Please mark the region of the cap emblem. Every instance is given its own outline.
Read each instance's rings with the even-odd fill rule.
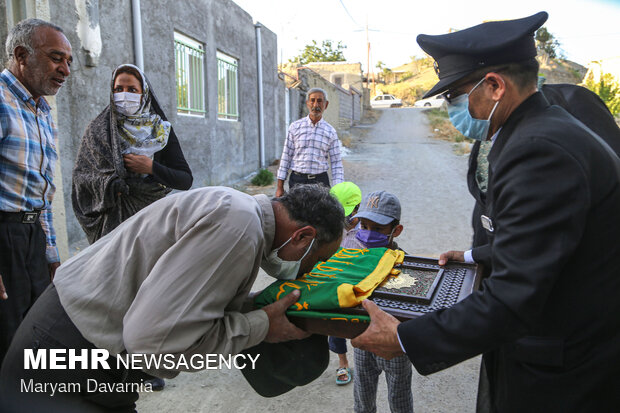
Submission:
[[[374,196],[370,198],[369,198],[367,203],[367,207],[370,208],[378,208],[379,197],[378,196]]]

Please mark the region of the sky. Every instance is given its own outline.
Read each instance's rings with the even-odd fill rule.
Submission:
[[[545,26],[556,37],[566,58],[586,66],[591,61],[620,56],[620,0],[542,0],[491,1],[473,0],[465,1],[445,0],[441,1],[399,0],[316,0],[309,1],[286,0],[232,0],[252,16],[255,22],[260,22],[276,34],[278,38],[278,62],[286,61],[300,53],[304,46],[315,40],[320,44],[324,40],[340,41],[348,47],[343,51],[348,62],[361,62],[365,71],[367,59],[366,36],[366,24],[371,48],[371,68],[380,60],[389,68],[410,62],[412,56],[423,57],[424,53],[418,46],[415,39],[418,34],[443,34],[452,29],[463,29],[490,20],[514,19],[528,16],[543,10],[550,14]]]

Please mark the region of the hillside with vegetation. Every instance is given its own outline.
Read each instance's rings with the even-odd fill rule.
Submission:
[[[438,78],[433,67],[433,59],[429,57],[425,58],[412,58],[411,62],[402,66],[406,70],[400,79],[396,81],[392,81],[389,75],[382,74],[376,86],[376,93],[391,94],[401,99],[404,104],[411,105],[418,99],[422,97],[438,80]]]
[[[377,92],[393,94],[407,104],[412,104],[423,96],[438,80],[433,67],[433,59],[429,57],[419,58],[413,56],[410,63],[393,69],[383,68],[381,62],[376,66],[382,71],[379,75],[384,83],[377,87]],[[539,74],[545,78],[547,84],[555,84],[560,83],[581,84],[588,69],[574,62],[564,59],[560,44],[552,33],[544,26],[536,31],[535,38],[540,68]]]
[[[545,84],[580,84],[595,92],[603,100],[617,120],[620,126],[620,85],[618,81],[612,74],[606,73],[597,78],[583,66],[563,58],[559,42],[543,27],[535,33],[536,45],[538,52],[537,59],[540,65],[539,76],[545,77]],[[429,57],[421,58],[412,57],[411,62],[392,69],[385,68],[381,62],[376,66],[380,70],[379,77],[379,83],[375,86],[376,94],[391,94],[399,98],[407,105],[412,105],[426,93],[438,80],[433,65],[433,59]],[[473,141],[460,134],[450,122],[445,106],[438,109],[425,110],[433,135],[437,138],[455,142],[455,151],[464,154],[469,152]]]
[[[376,85],[377,94],[384,93],[393,95],[403,100],[405,104],[412,105],[426,93],[438,80],[438,78],[433,67],[433,62],[432,58],[422,58],[413,60],[411,67],[413,72],[406,73],[401,80],[394,82],[390,82],[390,76],[382,77]],[[582,82],[587,70],[585,67],[571,61],[557,58],[553,59],[546,57],[538,57],[540,65],[540,75],[544,76],[547,84],[565,83],[574,84],[578,84]]]
[[[403,69],[412,71],[403,73],[398,80],[390,83],[396,76],[384,70],[381,81],[387,81],[387,83],[380,83],[376,85],[377,94],[382,93],[392,94],[401,99],[408,105],[412,105],[426,93],[439,80],[433,67],[433,61],[430,57],[421,59],[412,59],[411,63],[399,67],[399,74]],[[574,62],[558,58],[550,58],[545,55],[538,58],[540,66],[539,74],[545,77],[545,83],[550,84],[564,83],[575,84],[581,84],[588,69]],[[454,151],[462,155],[469,152],[473,141],[462,136],[452,125],[445,109],[433,109],[425,111],[434,136],[440,139],[455,142]]]

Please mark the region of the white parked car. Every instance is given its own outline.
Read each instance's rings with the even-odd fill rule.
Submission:
[[[382,95],[378,95],[373,98],[370,103],[372,108],[379,108],[398,107],[402,106],[402,101],[394,96],[389,94],[384,94]]]
[[[424,99],[419,100],[415,102],[414,107],[434,108],[438,108],[444,105],[445,103],[445,99],[441,96],[443,95],[438,95]]]

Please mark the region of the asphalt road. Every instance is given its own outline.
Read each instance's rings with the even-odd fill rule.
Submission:
[[[467,249],[471,239],[470,214],[473,207],[473,200],[467,191],[465,177],[468,157],[455,155],[451,143],[431,139],[428,124],[422,110],[412,108],[385,109],[377,124],[353,128],[350,152],[344,159],[345,179],[355,182],[366,193],[377,190],[386,190],[398,196],[401,202],[404,231],[398,239],[399,245],[410,254],[434,257],[448,249]],[[173,380],[168,380],[164,391],[157,393],[143,393],[138,403],[138,412],[207,412],[211,413],[248,412],[353,412],[353,385],[335,386],[335,372],[338,365],[337,357],[333,355],[328,368],[322,376],[309,385],[295,389],[284,395],[267,399],[257,395],[247,383],[240,372],[235,370],[209,370],[191,374],[183,373]],[[478,377],[479,361],[476,357],[444,371],[425,377],[414,372],[413,383],[414,408],[417,413],[474,412]],[[377,403],[377,412],[389,412],[385,380],[382,374],[379,384]],[[273,280],[260,273],[253,290],[262,289]],[[352,364],[353,353],[349,346],[349,359]],[[270,195],[276,192],[274,188],[267,191]]]

